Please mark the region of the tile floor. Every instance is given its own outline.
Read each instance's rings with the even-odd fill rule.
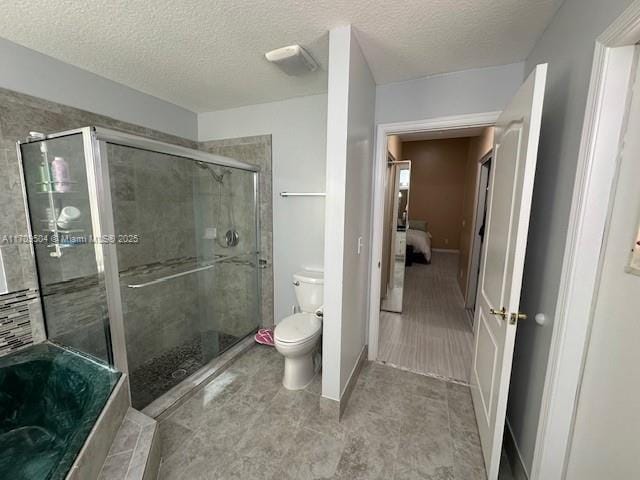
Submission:
[[[469,390],[467,387],[399,370],[375,363],[368,363],[363,370],[341,422],[329,416],[320,401],[320,376],[304,391],[290,392],[281,387],[283,359],[272,347],[254,346],[218,377],[159,423],[164,455],[159,479],[293,479],[297,480],[316,479],[413,479],[464,480],[485,479],[485,473]]]
[[[427,265],[415,263],[405,269],[403,312],[399,314],[382,311],[380,317],[379,359],[386,363],[420,373],[434,375],[468,384],[472,356],[473,334],[468,313],[463,304],[463,298],[458,285],[456,276],[458,269],[459,255],[454,253],[433,252],[431,264]]]

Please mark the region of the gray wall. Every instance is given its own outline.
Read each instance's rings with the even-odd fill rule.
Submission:
[[[368,304],[372,169],[374,127],[375,83],[352,27],[348,26],[333,28],[330,32],[327,123],[325,242],[324,251],[325,265],[323,335],[322,344],[323,361],[322,392],[323,397],[339,401],[366,342],[366,332]]]
[[[638,181],[640,177],[640,91],[640,70],[636,64],[635,78],[622,152],[618,164],[619,171],[617,182],[612,183],[615,191],[606,235],[604,239],[601,271],[593,306],[593,315],[576,412],[573,434],[566,469],[566,480],[599,480],[605,478],[638,478],[640,470],[640,442],[638,438],[640,431],[640,410],[638,404],[640,385],[638,379],[640,325],[638,313],[640,309],[640,270],[633,274],[623,267],[630,264],[630,247],[638,237],[640,204]],[[637,254],[635,264],[640,267]]]
[[[507,65],[469,70],[433,76],[409,81],[376,86],[376,123],[386,123],[419,120],[444,116],[494,111],[501,110],[515,93],[523,81],[524,63],[517,63]]]
[[[343,269],[342,288],[342,337],[340,371],[340,389],[342,394],[358,361],[362,349],[367,343],[366,335],[368,322],[370,243],[372,200],[372,185],[373,167],[375,99],[376,85],[353,29],[351,35],[348,80],[348,119],[346,137],[346,173],[344,209]],[[358,248],[359,238],[362,242],[362,249]]]
[[[536,177],[524,279],[521,309],[532,316],[541,311],[551,319],[543,328],[532,322],[522,322],[518,328],[507,416],[526,467],[530,472],[533,457],[543,388],[555,312],[582,127],[591,70],[595,38],[632,2],[628,0],[566,0],[538,42],[526,61],[526,72],[530,71],[539,63],[549,62],[549,70]]]
[[[0,87],[46,99],[55,102],[104,115],[123,121],[194,140],[197,136],[197,114],[186,109],[73,66],[4,39],[0,38],[0,57],[2,61],[0,72]]]

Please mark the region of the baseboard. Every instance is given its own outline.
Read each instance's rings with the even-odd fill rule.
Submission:
[[[521,453],[518,447],[512,430],[508,420],[506,420],[506,425],[504,435],[504,440],[503,444],[512,472],[514,480],[529,480],[529,475],[526,468],[525,468]]]
[[[445,253],[460,253],[459,249],[448,249],[436,248],[432,248],[433,253],[434,252]]]
[[[339,418],[341,418],[346,408],[362,368],[366,362],[368,357],[368,346],[364,345],[361,351],[358,359],[345,386],[339,402]]]

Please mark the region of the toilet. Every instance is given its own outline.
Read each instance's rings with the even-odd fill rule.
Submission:
[[[296,298],[301,311],[285,318],[278,323],[274,332],[275,347],[285,358],[283,385],[286,389],[297,390],[305,388],[312,380],[316,372],[314,365],[314,355],[317,349],[317,344],[322,332],[322,317],[315,314],[323,305],[323,286],[324,280],[322,272],[308,271],[302,271],[293,274],[293,282]]]

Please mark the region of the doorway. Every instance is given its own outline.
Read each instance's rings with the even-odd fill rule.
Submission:
[[[383,124],[377,126],[374,174],[374,188],[371,257],[370,311],[368,335],[368,359],[374,361],[378,359],[379,349],[380,314],[380,303],[387,286],[382,284],[382,276],[376,273],[383,267],[383,242],[385,218],[385,193],[387,189],[388,179],[387,164],[389,160],[389,148],[388,139],[395,143],[400,135],[421,132],[425,134],[430,132],[445,135],[460,129],[476,128],[480,129],[493,126],[499,117],[500,112],[485,112],[487,113],[452,116],[420,121]]]
[[[387,136],[387,153],[385,201],[385,221],[382,228],[383,248],[381,274],[380,328],[378,361],[410,371],[468,385],[472,361],[473,339],[472,320],[475,297],[483,232],[490,165],[490,153],[493,143],[493,126],[454,129],[450,131],[421,131]]]
[[[458,129],[476,126],[495,126],[495,139],[490,143],[494,149],[487,204],[485,248],[481,255],[481,274],[478,282],[473,329],[473,349],[471,369],[467,377],[474,408],[487,476],[491,480],[496,480],[500,469],[503,433],[515,335],[518,322],[527,318],[526,313],[520,311],[520,297],[537,154],[548,65],[540,64],[535,67],[502,112],[484,125],[465,125],[465,117],[432,121],[424,130],[431,134],[435,131],[442,138]],[[380,359],[382,345],[379,300],[381,282],[377,271],[380,267],[383,227],[382,219],[385,178],[382,161],[387,158],[387,135],[420,132],[420,128],[406,124],[379,125],[375,160],[372,247],[371,304],[369,329],[370,345],[370,360]],[[465,250],[461,244],[460,253],[467,261],[459,261],[459,281],[469,276],[470,242]],[[417,162],[412,161],[412,181],[416,178]],[[462,219],[462,223],[467,229],[471,223]],[[468,283],[462,281],[462,290],[468,289]],[[415,187],[413,189],[412,205],[415,205]],[[410,320],[406,323],[411,326],[419,322]],[[445,237],[444,246],[450,246]],[[447,283],[442,281],[431,286]],[[409,225],[412,216],[410,208]]]

